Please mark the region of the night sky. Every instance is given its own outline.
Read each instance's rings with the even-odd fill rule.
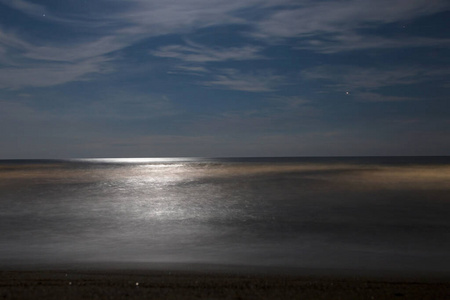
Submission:
[[[204,157],[255,156],[450,155],[450,1],[446,0],[189,0],[63,0],[0,0],[0,158],[147,157],[197,156]]]

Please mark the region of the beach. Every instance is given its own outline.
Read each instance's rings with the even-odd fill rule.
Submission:
[[[285,274],[253,272],[169,270],[118,269],[108,270],[78,269],[5,270],[0,272],[0,298],[5,299],[450,299],[450,280],[443,278],[384,277],[374,276],[337,276]]]

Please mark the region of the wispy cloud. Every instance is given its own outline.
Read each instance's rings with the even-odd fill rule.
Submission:
[[[192,42],[188,42],[188,46],[176,45],[171,45],[162,47],[159,49],[151,52],[151,54],[159,57],[170,58],[175,58],[187,62],[203,63],[210,62],[214,62],[234,60],[251,60],[265,58],[259,54],[261,47],[252,46],[221,48],[213,48],[200,45]]]
[[[308,36],[319,33],[341,33],[347,31],[364,28],[370,28],[382,24],[406,21],[416,17],[430,15],[449,8],[450,4],[444,0],[429,1],[425,0],[413,0],[415,1],[401,0],[362,1],[356,0],[346,0],[344,1],[305,1],[295,9],[281,9],[257,24],[258,32],[261,36],[274,37],[287,37]]]
[[[393,67],[381,69],[379,68],[366,68],[351,66],[325,66],[302,71],[303,77],[307,79],[322,80],[334,86],[342,91],[348,90],[349,88],[368,89],[373,89],[390,86],[415,84],[421,82],[433,81],[439,78],[444,78],[450,74],[449,70],[445,68],[432,69],[414,66],[410,67]]]
[[[427,16],[450,8],[448,1],[442,0],[431,1],[423,0],[389,0],[371,1],[346,0],[342,1],[302,1],[296,8],[282,9],[277,11],[257,24],[258,32],[261,36],[274,37],[287,37],[308,36],[319,33],[335,33],[364,28],[370,28],[382,24],[405,21],[421,16]]]
[[[280,103],[288,109],[295,109],[311,103],[311,101],[302,97],[296,96],[279,96],[268,99],[274,102]]]
[[[334,35],[323,38],[319,35],[316,37],[311,37],[311,39],[304,40],[295,48],[310,50],[322,53],[330,54],[348,51],[355,51],[371,49],[392,49],[399,48],[422,47],[450,47],[450,39],[444,39],[420,37],[409,37],[398,39],[375,36],[363,35],[352,33],[347,33],[343,34],[339,33]]]
[[[445,82],[445,80],[450,75],[450,71],[445,68],[427,68],[418,66],[404,67],[374,68],[366,68],[351,66],[322,66],[302,71],[303,78],[310,80],[321,82],[329,92],[336,91],[343,94],[348,92],[352,99],[359,101],[370,102],[389,102],[419,100],[418,96],[413,95],[406,90],[402,88],[403,95],[393,94],[389,94],[389,88],[394,87],[414,85],[425,83]]]
[[[12,32],[3,30],[0,26],[0,62],[5,66],[18,66],[23,65],[17,60],[21,59],[21,55],[29,49],[32,45],[22,39]]]
[[[143,39],[170,33],[184,33],[216,24],[231,24],[243,22],[240,18],[232,16],[232,12],[243,7],[259,2],[255,0],[237,1],[177,1],[165,2],[134,0],[125,2],[117,1],[110,1],[105,9],[96,8],[89,11],[90,5],[86,5],[86,12],[70,13],[59,11],[53,7],[49,9],[42,5],[38,5],[24,0],[1,0],[1,3],[32,17],[38,22],[50,23],[56,26],[63,24],[69,28],[82,28],[90,34],[72,39],[53,39],[47,36],[45,40],[36,36],[31,36],[17,30],[13,32],[0,28],[0,62],[6,62],[10,68],[0,70],[0,78],[5,78],[1,85],[2,87],[15,88],[26,86],[49,86],[82,79],[85,75],[98,72],[104,72],[106,57],[113,52],[123,49]],[[163,49],[158,53],[163,56],[162,50],[178,52],[180,59],[195,61],[212,61],[254,58],[258,49],[252,46],[224,50],[210,49],[193,44],[183,49]],[[40,74],[39,78],[33,79],[28,74]],[[6,79],[11,73],[14,80]],[[42,15],[48,10],[47,16]]]
[[[56,44],[43,46],[32,43],[20,37],[15,33],[0,29],[0,62],[5,65],[0,71],[0,88],[19,88],[25,86],[50,86],[81,79],[86,75],[94,73],[104,73],[112,69],[107,63],[112,59],[106,56],[105,48],[109,47],[110,51],[121,48],[109,39],[105,38],[89,43],[85,43],[74,45],[62,45]]]
[[[276,75],[270,72],[263,72],[255,73],[251,74],[243,73],[235,69],[223,69],[221,74],[215,76],[213,80],[209,81],[203,82],[204,85],[227,89],[250,92],[270,92],[276,90],[280,84],[282,84],[284,80],[284,76]]]
[[[87,80],[86,75],[90,74],[106,72],[111,70],[110,66],[106,57],[97,57],[72,63],[69,62],[63,63],[32,64],[27,66],[2,68],[0,72],[0,88],[18,89],[24,86],[30,86],[37,87],[50,86],[78,80]]]
[[[255,37],[276,42],[288,38],[301,38],[299,48],[312,50],[327,53],[374,48],[406,47],[415,46],[434,46],[438,45],[449,46],[449,40],[417,37],[412,38],[407,36],[400,38],[394,39],[368,34],[362,35],[360,31],[391,23],[406,22],[419,17],[427,16],[450,9],[450,2],[443,0],[430,1],[424,0],[416,0],[412,1],[402,0],[387,1],[389,0],[373,1],[345,0],[347,1],[304,1],[296,7],[288,9],[281,9],[254,24],[256,30],[252,33]]]
[[[42,16],[45,12],[46,10],[44,6],[26,1],[22,0],[0,0],[0,3],[4,4],[20,11],[26,14],[33,16]]]
[[[392,102],[409,101],[418,100],[418,98],[402,96],[398,96],[386,95],[378,93],[372,92],[356,92],[354,96],[356,100],[364,102]]]
[[[259,46],[247,45],[237,47],[217,48],[196,44],[179,45],[175,44],[159,48],[150,52],[153,56],[174,58],[184,62],[195,63],[261,59],[264,43],[269,45],[292,38],[298,38],[297,47],[325,53],[332,53],[356,49],[406,47],[418,45],[427,46],[449,46],[448,39],[427,38],[390,40],[379,36],[361,36],[359,30],[396,22],[400,22],[450,9],[450,3],[446,0],[389,0],[371,1],[349,0],[338,1],[286,0],[216,0],[156,1],[142,0],[95,2],[78,5],[74,11],[63,11],[53,6],[39,5],[27,0],[0,0],[0,3],[34,18],[34,22],[40,22],[73,29],[81,28],[90,34],[66,39],[30,35],[23,31],[10,31],[0,28],[0,62],[6,64],[7,68],[0,70],[0,77],[5,78],[12,73],[16,80],[2,81],[1,87],[48,86],[81,79],[86,75],[105,71],[105,62],[109,61],[111,53],[130,47],[140,41],[154,37],[171,34],[187,34],[203,28],[236,24],[245,26],[247,35],[258,41]],[[252,90],[239,82],[235,75],[224,74],[211,85],[232,87],[239,90]],[[258,12],[258,17],[242,14],[247,8]],[[26,74],[35,72],[48,80],[34,79]]]
[[[176,67],[177,70],[178,71],[173,73],[178,73],[178,72],[182,73],[183,72],[188,73],[192,75],[193,74],[200,75],[205,73],[209,73],[211,71],[206,68],[202,66],[194,65],[180,65]]]

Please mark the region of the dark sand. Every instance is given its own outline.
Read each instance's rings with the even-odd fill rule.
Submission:
[[[199,271],[135,270],[89,270],[85,269],[71,270],[66,269],[52,270],[39,269],[32,271],[21,270],[0,270],[0,299],[450,299],[450,280],[437,278],[415,279],[411,277],[406,278],[331,276],[314,275],[310,276],[287,274],[218,271]]]

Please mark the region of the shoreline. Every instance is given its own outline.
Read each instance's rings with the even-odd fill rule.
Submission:
[[[274,272],[265,268],[243,269],[212,267],[208,269],[198,267],[191,270],[187,268],[160,265],[151,269],[145,267],[139,268],[124,267],[102,268],[97,265],[92,267],[84,266],[65,268],[60,267],[44,268],[21,267],[17,269],[9,268],[0,268],[0,296],[4,299],[144,299],[148,298],[161,299],[450,299],[450,277],[409,276],[403,277],[397,275],[339,275],[331,273],[319,272],[310,275],[292,272]]]

